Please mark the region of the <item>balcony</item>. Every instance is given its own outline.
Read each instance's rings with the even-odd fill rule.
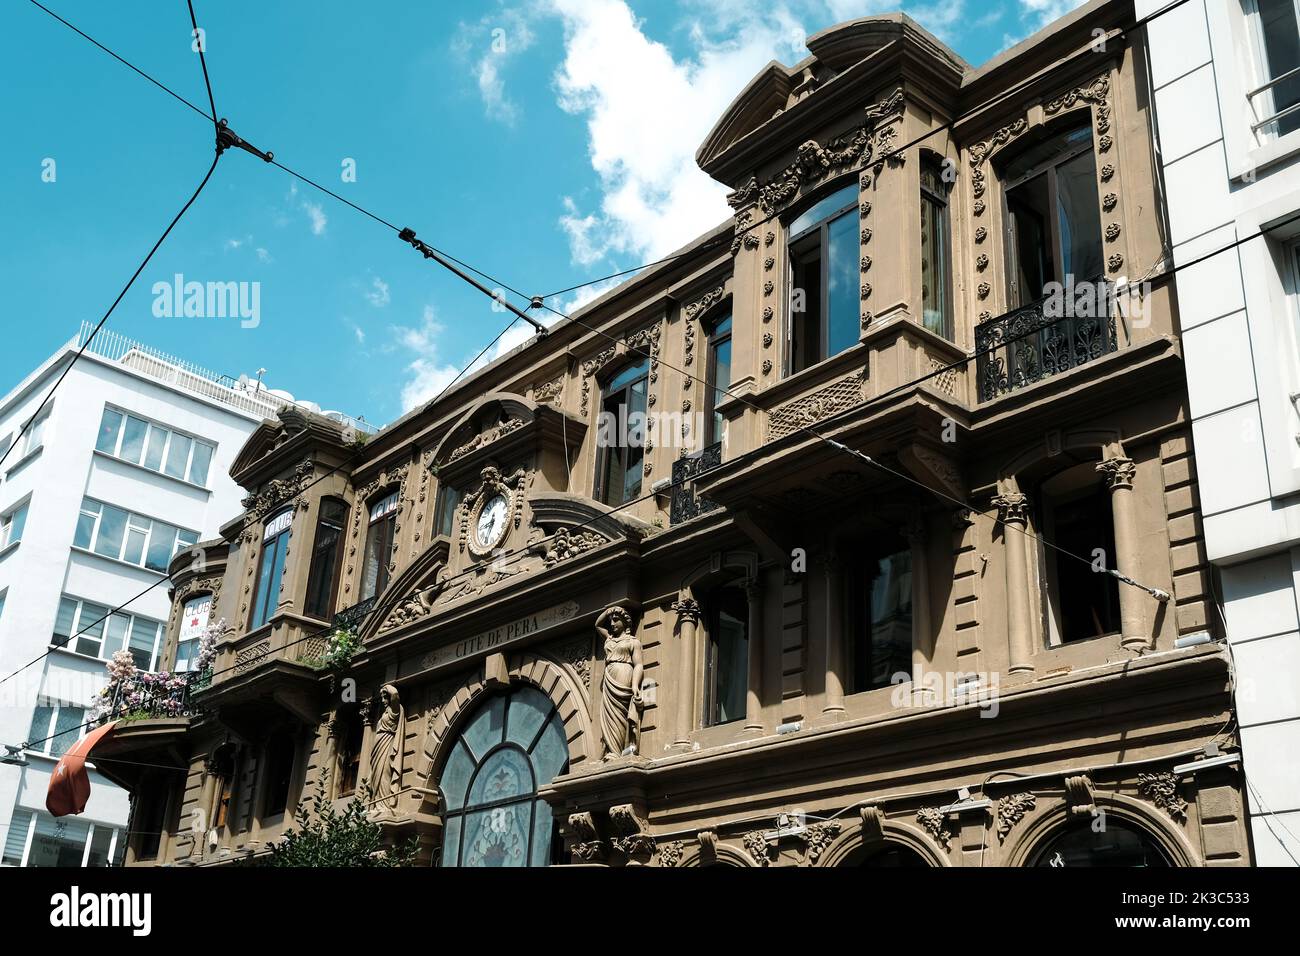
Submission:
[[[672,486],[670,520],[672,524],[678,524],[714,509],[716,505],[707,499],[696,495],[693,486],[694,478],[720,465],[722,460],[722,443],[718,442],[695,452],[685,455],[674,462],[672,468]]]
[[[1070,297],[1048,296],[999,317],[980,324],[975,329],[978,402],[984,403],[1097,359],[1118,349],[1113,303],[1113,286],[1102,284],[1103,294],[1092,298],[1088,308],[1070,301]]]

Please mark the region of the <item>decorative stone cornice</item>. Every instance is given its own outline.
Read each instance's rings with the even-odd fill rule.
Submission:
[[[1036,806],[1036,796],[1028,792],[1023,792],[999,798],[997,806],[997,834],[1000,843],[1004,842],[1013,827],[1031,810]]]

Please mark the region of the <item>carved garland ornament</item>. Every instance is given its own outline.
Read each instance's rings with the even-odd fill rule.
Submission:
[[[921,808],[917,813],[917,820],[931,836],[946,851],[950,851],[950,842],[952,834],[949,829],[947,814],[937,807]]]
[[[1031,810],[1036,806],[1036,796],[1028,792],[1022,792],[1000,798],[997,805],[997,834],[1000,843],[1005,841],[1006,837],[1017,823]]]
[[[246,510],[243,520],[244,529],[261,522],[272,511],[286,501],[297,497],[296,506],[305,506],[305,499],[301,498],[302,493],[311,482],[313,467],[312,461],[306,460],[297,465],[290,477],[283,479],[274,479],[266,483],[260,492],[247,495],[242,499],[241,504]]]
[[[1177,778],[1170,770],[1150,773],[1140,773],[1138,777],[1138,790],[1140,794],[1172,818],[1185,822],[1187,802],[1177,793]]]

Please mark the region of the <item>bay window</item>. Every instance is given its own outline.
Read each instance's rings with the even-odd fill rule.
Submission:
[[[855,182],[818,201],[791,222],[787,227],[790,268],[790,315],[788,327],[788,372],[793,374],[846,350],[858,342],[860,333],[859,309],[860,295],[858,206],[858,186]]]
[[[394,544],[398,498],[398,491],[393,491],[370,506],[360,597],[363,601],[382,593],[389,581],[392,552]]]
[[[262,549],[249,627],[255,629],[266,623],[278,604],[294,512],[292,508],[282,511],[268,520],[264,527]]]

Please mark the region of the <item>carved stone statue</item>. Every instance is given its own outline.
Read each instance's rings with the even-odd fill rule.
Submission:
[[[603,743],[602,759],[618,758],[630,745],[636,753],[640,741],[641,712],[643,707],[642,688],[643,668],[641,643],[633,632],[631,615],[625,608],[615,605],[605,609],[596,620],[595,628],[604,641],[605,670],[602,685],[601,723]]]
[[[380,697],[382,709],[375,726],[368,764],[366,783],[366,800],[371,803],[369,815],[378,818],[389,818],[396,815],[403,771],[402,756],[405,733],[405,717],[398,690],[393,684],[386,684],[381,688]]]

